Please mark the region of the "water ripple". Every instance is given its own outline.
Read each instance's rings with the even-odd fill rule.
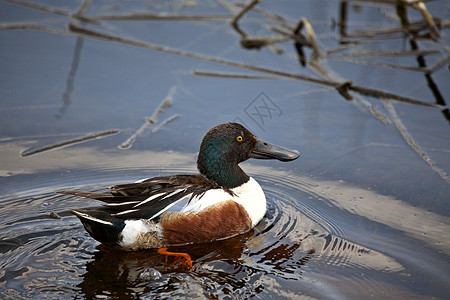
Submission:
[[[353,234],[351,222],[344,221],[348,212],[340,205],[334,205],[333,198],[326,193],[331,190],[312,179],[292,176],[283,172],[261,167],[248,166],[263,187],[268,201],[268,210],[265,218],[251,232],[219,242],[181,247],[175,250],[188,252],[194,260],[195,269],[181,272],[153,250],[134,252],[124,252],[112,249],[101,248],[97,242],[90,238],[76,218],[70,214],[69,209],[77,207],[90,207],[98,204],[97,201],[52,193],[52,188],[38,188],[4,196],[0,200],[5,205],[0,211],[0,252],[2,256],[0,275],[1,296],[7,298],[24,298],[39,295],[43,297],[120,297],[150,297],[156,293],[161,297],[229,297],[246,298],[280,294],[279,287],[284,286],[282,293],[288,297],[301,294],[320,298],[325,295],[316,286],[327,285],[333,295],[346,297],[354,293],[345,293],[345,286],[332,280],[330,274],[339,277],[355,290],[394,291],[396,295],[411,295],[400,288],[401,284],[391,280],[396,276],[407,273],[403,265],[385,253],[352,241]],[[108,181],[73,185],[79,189],[97,191],[120,182],[115,175],[109,177]],[[162,173],[157,170],[147,172],[154,176]],[[371,280],[360,281],[361,273]],[[174,170],[190,172],[190,167]],[[54,211],[61,219],[50,216]],[[150,278],[144,274],[160,274]],[[285,282],[296,282],[291,285]]]

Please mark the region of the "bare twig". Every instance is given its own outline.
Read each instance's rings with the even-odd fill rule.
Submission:
[[[90,19],[97,20],[160,20],[169,21],[167,20],[174,21],[206,21],[204,20],[213,21],[215,20],[220,21],[230,19],[234,16],[226,14],[208,15],[163,15],[152,13],[129,13],[131,14],[113,15],[102,15],[90,17]]]
[[[240,43],[244,48],[251,49],[259,49],[265,46],[270,47],[268,46],[276,47],[274,43],[282,42],[286,41],[286,38],[282,37],[258,37],[246,36],[241,39]],[[279,54],[283,52],[283,50],[279,48],[275,48],[277,49],[272,49],[275,53]]]
[[[269,21],[289,31],[293,31],[293,27],[289,25],[288,21],[284,18],[281,16],[265,10],[257,7],[252,7],[252,11],[253,11],[260,14],[266,18]],[[236,3],[236,6],[243,8],[245,5],[241,3]]]
[[[419,1],[421,2],[417,2],[416,5],[419,10],[424,18],[425,21],[430,31],[432,37],[436,38],[440,38],[441,36],[439,31],[435,23],[433,18],[429,12],[428,11],[423,1]]]
[[[82,27],[73,23],[68,25],[72,32],[83,36],[99,39],[113,41],[153,50],[202,60],[235,67],[261,72],[267,73],[287,78],[301,80],[333,87],[341,86],[341,82],[331,81],[300,74],[296,74],[263,67],[230,61],[219,58],[202,55],[195,53],[152,44],[143,42],[120,37]],[[382,97],[404,102],[441,109],[446,108],[439,105],[430,103],[394,94],[384,92],[384,91],[352,85],[348,88],[375,97]]]
[[[146,128],[151,125],[156,123],[158,117],[161,112],[166,108],[170,106],[172,101],[173,95],[176,91],[176,87],[174,86],[169,90],[168,94],[164,100],[162,101],[153,114],[150,118],[146,118],[144,123],[142,124],[140,128],[135,131],[127,140],[118,146],[118,148],[123,149],[127,149],[131,148],[138,136],[142,135]]]
[[[414,140],[407,130],[400,118],[398,116],[395,108],[389,100],[382,99],[382,102],[389,113],[397,129],[400,133],[409,146],[431,167],[433,171],[434,171],[445,181],[450,184],[450,179],[446,173],[436,165],[436,164],[421,148]]]
[[[62,96],[63,103],[59,110],[59,114],[54,115],[56,119],[61,119],[65,112],[72,102],[71,97],[74,87],[74,82],[75,78],[79,65],[81,55],[81,51],[83,47],[84,39],[83,37],[77,37],[73,57],[71,67],[66,83],[67,83],[66,88]]]
[[[247,12],[261,0],[253,0],[247,5],[238,13],[235,16],[230,23],[232,26],[241,37],[240,43],[242,47],[249,49],[259,49],[266,46],[274,53],[279,54],[284,51],[280,48],[272,44],[279,42],[282,42],[286,40],[285,38],[273,37],[251,37],[246,34],[243,30],[241,30],[238,24],[239,19],[241,19],[246,12]]]
[[[350,53],[346,53],[341,55],[341,57],[381,57],[404,56],[408,56],[427,55],[434,54],[442,52],[436,49],[434,50],[399,50],[381,51],[383,50],[375,51],[354,51]],[[327,57],[330,58],[340,58],[337,56],[335,57]]]
[[[397,0],[345,0],[348,2],[360,2],[373,3],[378,5],[381,4],[390,5],[394,5],[399,1]],[[407,4],[413,4],[417,2],[424,2],[435,1],[433,0],[398,0]]]
[[[194,58],[216,63],[255,71],[267,73],[284,77],[312,82],[315,83],[330,86],[335,88],[341,85],[343,83],[322,79],[300,74],[295,74],[267,68],[230,61],[219,58],[208,56],[206,56],[195,53],[183,51],[167,47],[159,46],[143,42],[128,39],[85,28],[75,24],[71,23],[69,28],[74,32],[81,35],[93,38],[113,41],[145,48],[157,51]],[[348,88],[371,96],[387,98],[408,103],[432,107],[440,109],[445,108],[440,105],[426,102],[378,90],[352,85]]]
[[[450,54],[447,55],[442,58],[442,59],[437,62],[427,70],[427,74],[430,74],[439,68],[443,65],[448,61],[450,60]]]
[[[8,24],[0,24],[0,30],[25,30],[25,29],[41,31],[47,32],[55,34],[72,34],[66,30],[63,30],[45,26],[36,24],[18,23],[10,23]]]
[[[346,57],[343,56],[339,57],[328,57],[328,59],[333,60],[341,61],[358,64],[361,65],[369,65],[382,67],[396,69],[400,69],[412,71],[424,72],[428,72],[430,71],[426,68],[410,66],[406,66],[395,64],[391,64],[379,62],[375,62],[364,60],[353,59],[349,57]]]
[[[426,22],[422,20],[419,21],[411,22],[408,26],[409,31],[408,30],[401,26],[394,27],[382,29],[372,30],[358,30],[342,38],[345,42],[358,40],[366,38],[374,39],[375,37],[384,39],[389,38],[397,38],[402,37],[406,32],[406,34],[410,31],[417,32],[427,29],[428,27]],[[439,19],[434,19],[435,23],[441,24],[441,28],[447,26],[445,22],[444,23]]]
[[[74,16],[78,16],[83,17],[86,10],[89,5],[91,4],[92,0],[85,0],[78,10],[74,15]]]
[[[181,116],[180,114],[176,114],[168,118],[162,122],[156,127],[152,130],[152,133],[154,133],[158,131],[164,126],[168,123],[176,119]]]
[[[238,23],[239,19],[243,17],[243,15],[259,2],[261,0],[253,0],[240,11],[232,20],[230,24],[234,27],[234,28],[242,37],[246,37],[247,35],[239,28]]]
[[[361,86],[352,85],[348,88],[351,90],[356,91],[369,96],[373,96],[381,99],[382,98],[390,99],[401,102],[418,105],[423,106],[436,108],[440,109],[444,109],[446,108],[442,106],[437,104],[426,102],[394,94],[379,90],[369,88]]]
[[[32,155],[50,150],[74,144],[85,142],[90,140],[95,139],[101,138],[106,136],[119,133],[119,130],[107,130],[109,131],[104,131],[95,133],[82,137],[70,140],[69,140],[54,144],[45,146],[37,149],[31,150],[26,150],[20,154],[24,157]]]
[[[201,71],[197,70],[193,70],[191,74],[199,76],[218,77],[224,78],[243,79],[278,79],[278,77],[274,76],[253,75],[249,74],[226,73],[221,72]]]
[[[270,30],[286,37],[292,39],[292,40],[301,44],[305,46],[311,47],[311,44],[303,35],[295,34],[288,32],[276,27],[271,26],[269,29]]]
[[[51,13],[64,16],[70,16],[71,14],[70,12],[65,10],[54,8],[44,5],[33,2],[26,1],[22,0],[3,0],[5,1],[16,4],[34,9]]]
[[[124,142],[117,147],[120,149],[127,149],[131,148],[135,141],[138,136],[142,135],[142,134],[149,125],[149,123],[148,122],[144,122],[139,129],[138,129]]]
[[[235,6],[226,0],[218,0],[219,3],[231,13],[234,15],[238,14],[239,13],[239,9]]]
[[[158,119],[159,114],[161,114],[165,108],[169,107],[172,103],[172,99],[174,94],[175,94],[176,88],[176,86],[172,86],[169,91],[167,96],[166,97],[161,103],[150,118],[147,118],[146,120],[149,124],[153,124],[157,122],[157,117]]]
[[[301,25],[300,27],[300,23],[294,31],[295,34],[299,34],[298,33],[300,29],[304,28],[307,36],[311,44],[311,46],[313,50],[313,59],[315,58],[319,58],[323,56],[322,51],[318,43],[316,35],[311,24],[308,19],[302,17],[301,21]]]

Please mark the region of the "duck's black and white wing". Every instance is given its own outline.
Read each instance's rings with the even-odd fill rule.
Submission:
[[[164,212],[169,210],[183,200],[187,203],[194,197],[201,197],[207,190],[218,188],[218,186],[201,175],[172,175],[174,176],[157,177],[151,178],[134,183],[117,185],[110,188],[110,193],[97,193],[77,191],[62,191],[58,193],[75,195],[99,200],[103,202],[103,210],[113,217],[124,219],[138,219],[142,218],[149,219],[155,219]]]

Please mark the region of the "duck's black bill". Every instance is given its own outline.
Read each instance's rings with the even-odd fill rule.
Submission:
[[[281,161],[291,161],[297,159],[300,155],[300,151],[288,149],[284,147],[273,145],[269,143],[259,139],[258,138],[256,148],[252,152],[250,157],[257,159],[277,159]]]

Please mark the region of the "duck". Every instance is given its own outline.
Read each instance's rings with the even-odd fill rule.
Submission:
[[[184,256],[189,261],[188,254],[179,254],[167,251],[168,247],[210,242],[229,238],[249,231],[261,221],[266,213],[267,207],[265,194],[258,182],[243,171],[239,164],[249,159],[274,159],[284,162],[296,160],[300,155],[299,151],[275,145],[260,139],[239,123],[224,123],[211,128],[205,135],[201,143],[197,159],[197,167],[200,174],[180,174],[148,178],[131,183],[121,184],[110,187],[108,192],[103,193],[68,190],[58,191],[58,193],[79,196],[98,200],[102,202],[101,207],[92,209],[73,209],[72,213],[77,216],[90,236],[106,246],[118,247],[125,250],[134,251],[142,249],[158,249],[158,253]]]

